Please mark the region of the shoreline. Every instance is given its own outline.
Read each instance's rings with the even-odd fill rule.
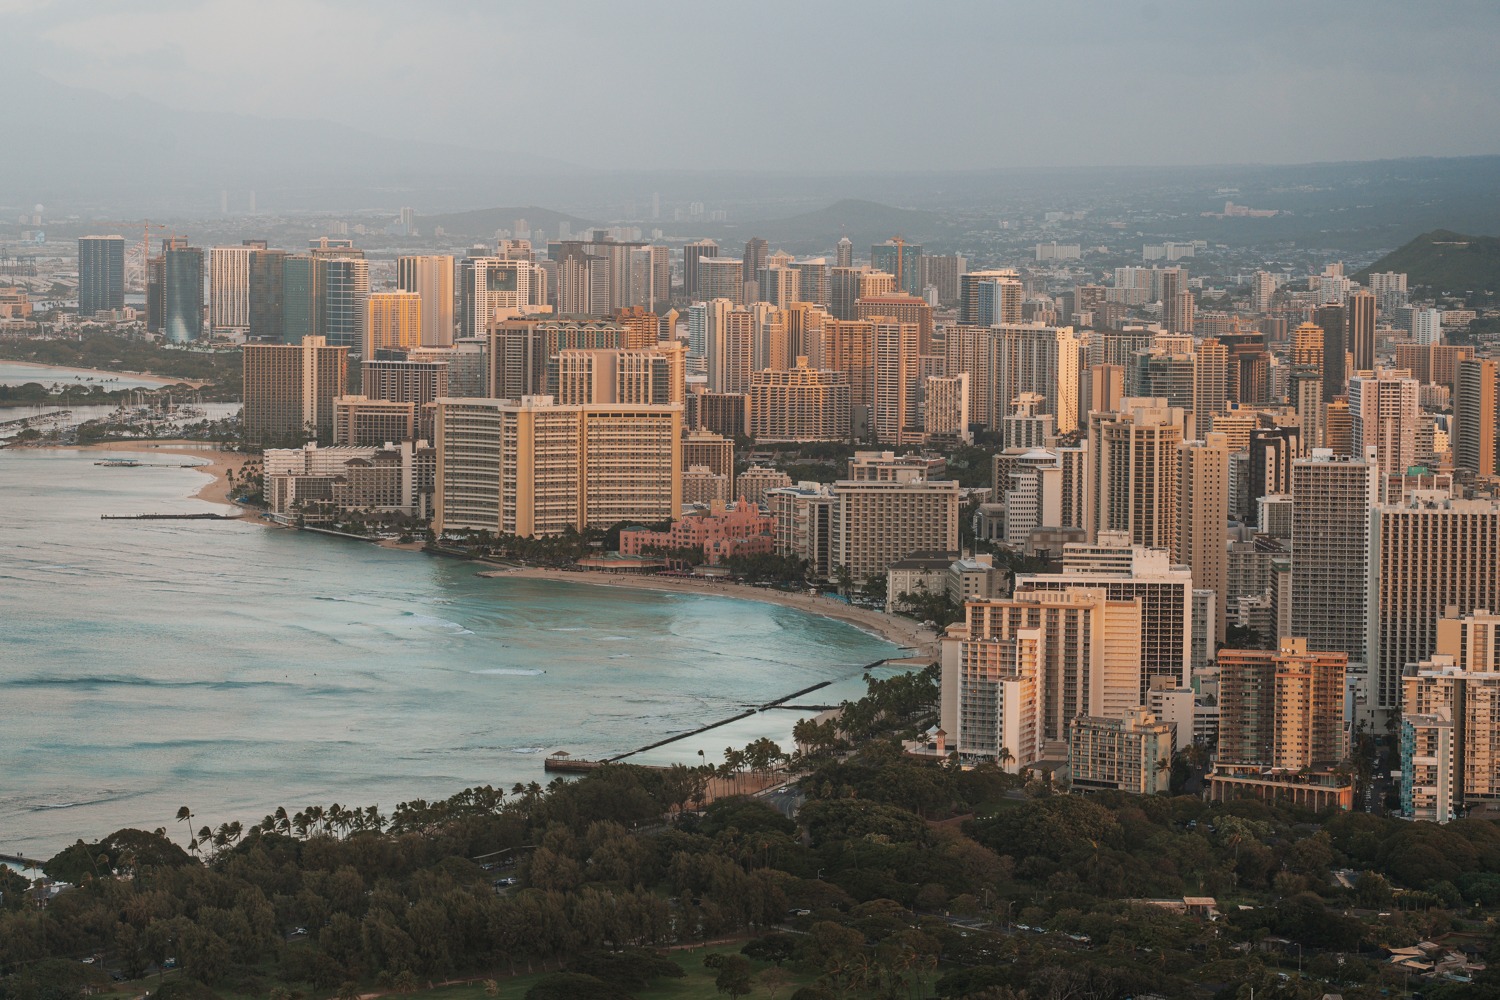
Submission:
[[[890,657],[890,663],[936,659],[938,655],[938,635],[913,620],[851,605],[830,597],[793,593],[732,582],[647,576],[616,576],[586,571],[574,571],[537,567],[524,567],[515,569],[494,568],[478,574],[487,578],[515,578],[654,591],[661,593],[717,597],[778,605],[850,625],[909,651],[906,655]]]
[[[200,388],[207,383],[198,380],[173,378],[152,373],[121,370],[104,370],[0,358],[0,364],[11,365],[27,368],[33,368],[109,377],[129,377],[135,380],[148,381],[160,386],[187,385],[193,388]],[[122,385],[121,389],[130,388]]]
[[[649,576],[617,576],[583,570],[575,571],[540,567],[498,568],[489,563],[475,563],[486,568],[478,574],[487,578],[516,578],[653,591],[660,593],[717,597],[776,605],[847,624],[899,647],[907,653],[891,657],[891,662],[937,660],[939,653],[939,634],[910,619],[856,606],[822,595],[814,596],[718,580]],[[242,468],[250,456],[220,451],[206,442],[177,439],[137,440],[57,447],[96,452],[131,452],[160,457],[165,453],[203,461],[192,468],[209,476],[211,481],[188,495],[206,502],[233,507],[241,512],[240,520],[269,527],[286,527],[230,500],[227,470],[237,464]],[[399,543],[392,539],[370,539],[384,549],[414,552],[424,552],[423,542]]]
[[[187,494],[188,498],[230,507],[240,512],[238,520],[269,526],[277,526],[253,508],[247,508],[230,500],[228,471],[232,468],[242,469],[252,457],[241,453],[221,451],[208,442],[185,439],[137,440],[98,442],[85,445],[52,445],[34,446],[51,450],[70,450],[82,452],[120,452],[140,454],[160,459],[166,455],[201,460],[202,464],[188,466],[193,470],[209,476],[211,480]]]

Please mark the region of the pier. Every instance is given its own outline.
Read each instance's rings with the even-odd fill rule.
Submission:
[[[240,514],[198,513],[143,513],[130,515],[119,515],[101,514],[101,520],[219,520],[230,521],[240,519]]]
[[[200,468],[196,463],[152,463],[126,459],[107,459],[94,462],[93,465],[110,468]]]
[[[41,860],[27,858],[17,855],[0,854],[0,863],[4,863],[21,866],[28,869],[41,869],[45,862]]]
[[[544,761],[544,771],[550,773],[585,773],[604,765],[620,762],[632,756],[692,737],[771,709],[796,708],[807,710],[827,710],[822,706],[796,706],[789,704],[795,699],[830,686],[834,681],[825,680],[779,698],[745,710],[732,716],[709,723],[687,732],[676,734],[630,751],[598,760],[591,760],[566,756],[549,756]],[[861,670],[862,674],[886,664],[897,662],[889,659],[881,659],[868,664]]]

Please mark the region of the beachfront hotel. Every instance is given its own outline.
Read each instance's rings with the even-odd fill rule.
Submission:
[[[300,443],[312,437],[324,442],[331,440],[334,427],[334,400],[345,395],[349,348],[328,346],[324,337],[308,335],[299,345],[246,344],[243,353],[243,428],[247,443]]]
[[[681,434],[682,410],[678,405],[616,404],[559,404],[550,396],[526,396],[518,402],[500,399],[442,399],[438,402],[436,491],[434,528],[440,535],[465,529],[523,536],[559,534],[566,529],[606,528],[623,521],[659,523],[677,516],[682,500]]]

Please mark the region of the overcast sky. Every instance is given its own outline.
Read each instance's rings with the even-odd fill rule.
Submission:
[[[871,169],[1312,161],[1500,152],[1500,1],[1372,0],[1315,3],[1256,0],[1100,0],[836,2],[773,0],[446,2],[442,0],[162,0],[128,3],[0,0],[0,28],[10,69],[113,95],[136,94],[178,108],[337,121],[380,133],[537,154],[610,168]]]

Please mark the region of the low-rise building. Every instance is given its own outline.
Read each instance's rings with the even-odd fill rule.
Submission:
[[[1173,725],[1158,719],[1142,706],[1123,718],[1105,718],[1094,716],[1078,716],[1070,721],[1068,735],[1070,779],[1074,791],[1111,790],[1150,795],[1167,790],[1174,747]]]
[[[664,554],[670,557],[689,550],[701,554],[701,562],[717,566],[730,557],[770,554],[775,551],[775,518],[760,512],[759,507],[742,499],[737,505],[727,505],[716,502],[706,510],[692,511],[673,521],[670,529],[661,532],[641,527],[626,528],[620,532],[620,555],[630,557]]]

